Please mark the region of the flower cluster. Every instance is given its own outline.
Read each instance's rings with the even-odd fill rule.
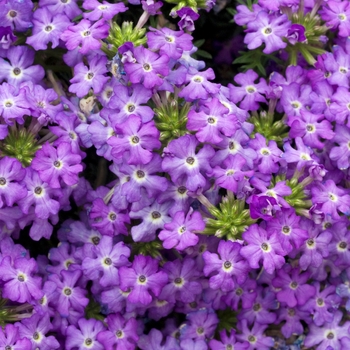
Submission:
[[[202,10],[221,11],[215,1],[166,1],[174,5],[167,17],[161,16],[162,1],[131,0],[127,3],[92,0],[77,1],[29,0],[0,0],[0,325],[0,349],[40,349],[130,349],[189,350],[228,349],[350,349],[350,229],[350,3],[345,0],[260,0],[236,6],[234,20],[246,49],[241,58],[245,69],[234,75],[227,87],[219,83],[212,67],[206,67],[195,44],[195,26]],[[128,22],[129,6],[137,23]],[[263,68],[261,59],[275,63]]]

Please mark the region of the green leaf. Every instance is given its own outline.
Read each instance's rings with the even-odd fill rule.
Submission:
[[[204,44],[205,40],[206,39],[202,39],[198,40],[194,42],[194,46],[196,46],[198,48],[202,46]]]
[[[226,8],[226,10],[230,15],[234,16],[237,12],[234,8]]]
[[[212,59],[212,55],[206,51],[202,50],[198,50],[196,53],[197,55],[208,59]]]

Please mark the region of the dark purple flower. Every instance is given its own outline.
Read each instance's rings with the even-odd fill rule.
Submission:
[[[240,350],[244,350],[248,349],[249,345],[250,344],[246,341],[240,342],[236,341],[236,331],[232,328],[228,337],[227,332],[224,328],[224,330],[220,331],[220,341],[213,339],[209,341],[209,348],[212,350],[225,350],[230,349],[231,345],[231,349]]]
[[[288,30],[287,38],[289,42],[293,45],[294,45],[298,42],[306,42],[305,29],[306,28],[302,25],[298,24],[292,24],[290,28]]]
[[[264,196],[253,195],[250,199],[249,207],[250,211],[250,215],[252,219],[258,219],[260,218],[265,220],[266,221],[272,220],[275,216],[277,212],[281,210],[281,209],[277,202],[275,198],[270,196]]]
[[[9,26],[0,26],[0,49],[3,49],[8,50],[12,43],[17,39],[15,35],[14,35],[11,27]]]
[[[262,325],[256,322],[250,331],[247,321],[243,319],[240,323],[239,328],[242,334],[237,334],[237,339],[241,341],[248,341],[250,345],[248,349],[268,350],[274,347],[274,339],[271,337],[264,336],[264,332],[268,325]]]
[[[186,30],[190,32],[194,31],[195,27],[194,26],[194,21],[195,21],[199,18],[199,14],[189,7],[183,7],[175,13],[180,17],[180,21],[178,23],[179,28],[182,30]]]

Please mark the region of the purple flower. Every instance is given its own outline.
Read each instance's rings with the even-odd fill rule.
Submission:
[[[217,98],[213,98],[210,102],[205,103],[198,112],[192,109],[188,114],[187,130],[197,131],[196,136],[200,142],[207,142],[217,144],[223,140],[222,135],[230,137],[234,134],[238,127],[238,119],[232,114],[228,114],[228,109],[222,105],[222,104]]]
[[[98,245],[90,245],[91,257],[86,257],[82,262],[82,268],[85,275],[90,279],[99,281],[102,287],[106,287],[119,284],[118,268],[122,266],[129,266],[130,264],[128,260],[130,253],[130,249],[125,246],[123,242],[119,242],[113,246],[113,238],[108,236],[103,236]]]
[[[25,338],[20,338],[19,329],[15,326],[11,324],[6,324],[4,328],[4,330],[1,326],[0,333],[0,348],[5,350],[9,349],[18,350],[30,350],[32,349],[32,345],[29,339]]]
[[[192,36],[181,31],[175,31],[170,29],[166,27],[160,29],[160,30],[150,27],[150,32],[147,33],[147,41],[148,47],[152,50],[159,50],[159,53],[168,55],[171,58],[175,60],[181,57],[183,51],[189,51],[193,48],[192,40]]]
[[[286,15],[273,16],[268,14],[264,11],[260,11],[257,15],[254,21],[250,21],[247,25],[247,33],[244,39],[244,42],[250,50],[257,48],[264,43],[265,43],[264,53],[269,54],[273,52],[286,47],[288,45],[281,38],[288,36],[288,29],[290,28],[291,24]]]
[[[220,332],[220,341],[213,339],[209,341],[209,348],[212,350],[225,350],[230,349],[231,345],[231,349],[240,350],[244,350],[248,349],[249,345],[250,344],[246,341],[240,342],[236,341],[236,331],[233,329],[231,329],[229,337],[225,329],[221,331]]]
[[[307,272],[300,274],[299,268],[294,268],[292,269],[290,265],[284,265],[284,267],[277,272],[277,276],[272,280],[272,285],[276,288],[278,288],[276,295],[278,301],[286,303],[290,307],[292,308],[298,305],[299,306],[304,305],[308,299],[312,298],[315,294],[315,287],[306,283],[309,278],[311,273]]]
[[[40,8],[34,12],[33,18],[33,22],[34,26],[31,36],[27,38],[26,43],[32,46],[36,50],[43,50],[47,49],[48,43],[51,42],[53,49],[59,45],[59,40],[60,36],[63,32],[71,23],[67,16],[60,14],[54,14],[46,7]]]
[[[197,311],[191,312],[186,316],[187,321],[185,326],[181,330],[180,336],[180,340],[189,339],[200,339],[211,338],[213,335],[219,321],[219,320],[216,314],[213,310],[203,308]]]
[[[20,322],[16,322],[15,324],[18,328],[20,337],[26,338],[30,340],[32,345],[33,349],[39,348],[42,350],[46,350],[59,349],[60,345],[58,341],[51,335],[46,337],[45,335],[53,328],[50,322],[50,318],[48,313],[43,314],[45,315],[34,314],[29,318],[24,319]],[[17,349],[17,347],[14,348]]]
[[[134,56],[137,62],[133,63],[126,62],[124,65],[125,70],[128,75],[131,82],[135,84],[136,83],[142,83],[147,89],[151,89],[162,84],[163,80],[160,76],[164,76],[168,75],[169,71],[168,64],[169,58],[166,54],[159,55],[145,48],[142,45],[134,48]]]
[[[257,285],[256,280],[248,278],[242,286],[238,286],[232,291],[226,294],[223,298],[225,304],[234,310],[238,310],[240,306],[244,309],[247,309],[252,307],[257,297]]]
[[[97,340],[104,346],[103,349],[108,350],[120,349],[131,350],[135,349],[137,342],[139,338],[137,334],[137,322],[135,318],[126,319],[119,313],[116,314],[111,314],[106,317],[106,322],[108,326],[108,330],[104,331],[100,331],[97,336]]]
[[[219,255],[215,253],[206,252],[202,255],[205,263],[203,271],[205,276],[209,276],[209,286],[213,289],[220,289],[224,292],[228,292],[234,289],[236,282],[240,285],[244,283],[250,270],[247,261],[241,257],[240,252],[242,245],[236,242],[226,241],[220,241],[218,248]]]
[[[29,109],[31,106],[26,98],[25,93],[25,88],[17,89],[13,86],[7,83],[2,83],[0,86],[0,114],[5,121],[9,125],[13,125],[14,120],[15,121],[20,124],[24,123],[23,116],[31,114]]]
[[[106,65],[107,61],[107,57],[96,54],[89,62],[89,67],[85,66],[82,62],[77,64],[74,68],[74,77],[69,81],[72,83],[69,87],[69,91],[75,93],[79,98],[83,97],[88,94],[89,90],[92,88],[95,94],[99,93],[103,90],[104,84],[108,81],[108,77],[104,75],[107,71]]]
[[[158,235],[159,239],[163,241],[163,247],[167,249],[171,249],[175,247],[177,250],[182,251],[188,247],[196,245],[198,242],[198,236],[192,231],[201,231],[205,229],[205,224],[200,213],[196,211],[194,212],[190,209],[185,217],[185,212],[181,211],[176,212],[174,216],[172,221],[164,225],[164,229]]]
[[[148,335],[142,335],[139,340],[137,344],[140,349],[145,350],[151,349],[154,350],[180,350],[180,348],[178,344],[177,345],[177,340],[171,336],[167,336],[165,341],[164,343],[163,336],[163,335],[159,330],[155,329],[151,329],[151,330]],[[189,350],[191,349],[189,348],[185,348]]]
[[[4,206],[5,202],[7,206],[12,206],[19,200],[26,196],[26,191],[23,185],[18,183],[23,179],[26,173],[21,164],[16,158],[5,157],[0,160],[0,209]]]
[[[70,350],[75,349],[84,350],[88,349],[95,350],[103,350],[105,349],[102,343],[97,340],[98,333],[105,331],[105,328],[102,322],[92,318],[88,320],[82,318],[78,320],[77,326],[71,325],[67,328],[66,335],[66,339],[65,346],[66,350]]]
[[[29,29],[32,25],[31,21],[33,14],[33,9],[34,5],[32,1],[26,0],[22,2],[18,2],[17,0],[8,0],[1,3],[0,11],[1,25],[7,27],[5,26],[9,26],[16,31],[23,32]]]
[[[93,50],[97,50],[101,47],[101,43],[99,39],[105,39],[108,35],[109,26],[104,20],[100,20],[91,25],[91,23],[89,20],[83,19],[78,24],[70,26],[64,31],[60,37],[62,40],[66,42],[66,46],[68,50],[73,50],[79,46],[79,52],[84,55],[88,53]]]
[[[62,142],[56,149],[48,143],[44,144],[41,149],[37,151],[34,159],[33,159],[31,164],[33,168],[38,171],[40,178],[54,188],[61,188],[60,180],[62,180],[66,185],[71,186],[78,182],[78,173],[82,171],[83,167],[81,164],[81,156],[77,154],[72,153],[71,147],[69,143]]]
[[[178,25],[181,30],[186,30],[190,32],[194,31],[195,27],[194,26],[194,21],[195,21],[199,18],[199,14],[195,12],[192,8],[188,7],[183,7],[175,13],[180,17],[180,22],[179,20]]]
[[[306,28],[302,25],[298,24],[292,24],[288,31],[287,40],[293,45],[294,45],[299,42],[306,42],[305,29]]]
[[[220,85],[209,82],[211,80],[215,78],[214,71],[210,68],[205,71],[194,73],[188,73],[186,77],[186,83],[189,84],[180,91],[179,96],[185,98],[186,101],[192,101],[197,99],[201,99],[206,100],[211,95],[217,94],[220,89]]]
[[[166,273],[162,271],[158,271],[158,261],[148,256],[138,255],[134,258],[133,264],[131,268],[124,266],[120,267],[119,271],[120,287],[123,291],[132,290],[126,299],[130,302],[136,304],[140,303],[144,305],[150,304],[153,298],[151,292],[157,297],[160,295],[162,289],[166,284],[168,280],[168,277]]]
[[[121,213],[111,204],[105,204],[102,198],[98,198],[93,201],[92,207],[89,212],[90,224],[93,228],[97,229],[102,235],[115,236],[122,234],[127,235],[128,231],[125,225],[126,223],[130,223],[130,219],[128,214]]]
[[[339,36],[346,37],[350,36],[350,7],[348,2],[341,2],[333,0],[327,2],[320,12],[322,20],[326,22],[327,27],[334,29],[339,29]]]
[[[261,94],[267,94],[268,90],[268,86],[263,78],[260,78],[259,83],[254,83],[258,78],[258,74],[250,69],[246,72],[237,74],[234,78],[235,82],[241,86],[237,87],[231,84],[229,85],[230,91],[230,97],[232,102],[236,103],[240,102],[240,108],[253,111],[258,110],[260,106],[259,102],[267,103],[266,99]]]
[[[336,124],[335,131],[335,135],[333,141],[339,146],[333,147],[330,151],[329,156],[331,160],[336,161],[339,169],[343,170],[349,168],[350,164],[350,150],[349,146],[350,142],[350,132],[349,128],[343,125]]]
[[[335,184],[333,180],[328,180],[323,183],[319,182],[314,183],[311,188],[312,202],[314,204],[320,204],[322,212],[326,215],[330,215],[334,219],[339,219],[340,217],[338,211],[346,215],[350,214],[349,208],[350,204],[350,196],[347,191],[339,187]]]
[[[332,96],[331,101],[332,102],[330,108],[331,113],[334,115],[334,119],[337,123],[341,125],[346,123],[349,127],[350,123],[350,111],[348,107],[350,103],[350,94],[347,87],[340,86],[337,90]],[[347,82],[348,80],[350,78],[347,78]]]
[[[203,188],[207,181],[202,174],[201,171],[209,173],[211,169],[208,161],[213,157],[215,153],[212,147],[206,144],[197,154],[196,149],[198,142],[194,136],[190,135],[186,135],[174,140],[172,140],[164,150],[165,156],[162,163],[163,170],[169,172],[170,175],[173,182],[177,182],[180,177],[186,176],[186,188],[191,191],[195,191],[199,188]]]
[[[17,39],[15,35],[14,35],[11,27],[9,26],[0,26],[0,49],[3,49],[8,50],[12,43]]]
[[[277,202],[275,198],[270,196],[264,196],[253,195],[250,199],[249,207],[250,211],[250,215],[252,219],[258,219],[260,218],[265,220],[266,221],[272,220],[276,213],[281,210],[281,209]]]
[[[2,292],[2,297],[21,303],[30,302],[34,299],[39,300],[43,295],[41,288],[41,278],[32,275],[37,271],[37,264],[34,259],[20,258],[22,257],[15,258],[12,265],[10,256],[7,256],[2,259],[0,266],[0,272],[1,280],[5,282]]]
[[[87,291],[83,288],[76,286],[82,275],[81,270],[69,271],[62,270],[59,277],[57,274],[52,274],[48,276],[48,279],[56,284],[56,289],[52,301],[56,310],[59,312],[62,317],[68,317],[73,309],[79,312],[79,313],[83,313],[85,308],[89,302],[89,299],[85,297]]]
[[[280,244],[277,234],[273,233],[269,235],[264,229],[260,227],[256,224],[249,226],[247,231],[244,232],[242,236],[244,240],[249,244],[242,247],[240,253],[248,262],[251,268],[259,268],[259,263],[262,258],[263,262],[263,265],[265,269],[269,274],[273,273],[275,269],[280,269],[285,262],[284,256],[285,254]]]
[[[248,327],[247,320],[242,320],[239,327],[242,333],[243,334],[237,334],[237,339],[241,341],[248,341],[250,345],[248,349],[268,350],[274,347],[274,339],[271,337],[265,337],[264,332],[267,327],[266,325],[262,325],[257,322],[254,325],[251,330]]]
[[[325,323],[323,327],[318,327],[314,324],[310,324],[310,330],[304,341],[304,345],[308,348],[318,345],[317,349],[345,349],[350,348],[350,336],[348,330],[350,324],[349,320],[340,326],[339,324],[343,316],[342,312],[338,310],[335,312],[333,321]]]
[[[124,12],[128,9],[122,2],[113,4],[103,0],[102,4],[96,0],[85,0],[82,7],[86,10],[91,10],[83,13],[83,17],[91,21],[98,21],[101,17],[107,21],[112,19],[115,15],[119,13]]]
[[[40,7],[41,7],[45,8],[47,5],[48,10],[55,15],[64,14],[71,20],[80,15],[82,12],[81,10],[77,4],[77,0],[64,1],[50,0],[40,0]]]
[[[166,262],[162,270],[167,274],[169,279],[168,283],[163,288],[161,293],[159,297],[160,300],[165,300],[171,303],[175,303],[176,301],[180,301],[184,303],[189,303],[195,301],[196,297],[202,293],[202,287],[198,279],[201,275],[200,271],[196,267],[195,261],[189,258],[185,258],[183,261],[177,260],[170,262]]]
[[[112,148],[112,156],[118,159],[122,158],[125,153],[128,159],[127,163],[133,165],[149,163],[153,157],[152,150],[160,148],[161,144],[159,140],[159,132],[153,121],[143,124],[140,116],[132,115],[123,123],[115,125],[115,130],[119,133],[117,137],[112,136],[107,142]]]
[[[277,163],[280,159],[283,153],[278,147],[275,141],[271,140],[267,142],[267,140],[260,134],[256,132],[255,138],[249,141],[249,146],[255,150],[257,155],[258,169],[261,173],[266,174],[276,173],[278,171],[279,167]]]

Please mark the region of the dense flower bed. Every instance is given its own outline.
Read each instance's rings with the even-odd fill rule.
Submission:
[[[0,325],[0,349],[11,350],[89,349],[96,350],[179,350],[350,349],[350,172],[350,2],[346,0],[270,0],[226,2],[184,0],[111,2],[92,0],[0,0]],[[227,16],[235,22],[227,26],[233,33],[214,43],[200,36],[208,22],[219,27]]]

